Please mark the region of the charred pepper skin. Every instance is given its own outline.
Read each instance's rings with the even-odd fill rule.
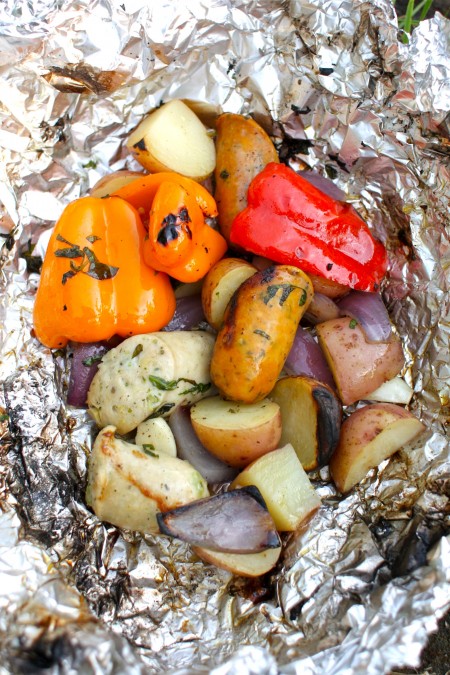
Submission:
[[[138,213],[130,204],[117,197],[98,198],[86,197],[74,201],[67,206],[53,231],[45,257],[34,309],[34,330],[37,338],[48,348],[63,348],[69,340],[84,343],[106,340],[115,335],[126,336],[157,331],[169,322],[175,310],[175,296],[168,276],[152,269],[144,262],[143,247],[146,233]]]
[[[307,273],[318,275],[352,288],[364,291],[377,291],[387,269],[387,255],[383,244],[373,237],[367,225],[350,204],[333,199],[312,185],[284,164],[269,163],[251,183],[248,192],[248,206],[234,219],[230,235],[231,241],[238,246],[279,263],[297,266]]]

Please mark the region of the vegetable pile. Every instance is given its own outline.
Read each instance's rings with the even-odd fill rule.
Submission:
[[[181,101],[171,101],[150,114],[129,137],[128,149],[150,174],[122,171],[102,179],[89,195],[68,205],[55,227],[46,254],[33,314],[36,337],[52,350],[67,346],[73,353],[68,405],[86,406],[99,428],[89,464],[86,500],[100,519],[130,530],[173,536],[189,543],[203,560],[240,575],[258,576],[272,570],[282,553],[281,533],[292,532],[312,521],[321,502],[306,472],[328,465],[337,490],[345,494],[382,462],[421,433],[424,425],[407,409],[413,392],[401,377],[405,357],[379,292],[387,267],[386,250],[359,215],[326,180],[308,172],[299,174],[278,161],[277,150],[263,129],[251,119],[228,113],[218,117],[215,142],[198,117]],[[199,182],[212,177],[212,194]],[[358,404],[352,413],[344,407]]]

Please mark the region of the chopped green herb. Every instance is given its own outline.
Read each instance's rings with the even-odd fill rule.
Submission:
[[[303,289],[302,294],[299,300],[299,306],[303,306],[306,302],[307,298],[307,293],[305,289]]]
[[[135,348],[133,352],[132,357],[133,358],[137,357],[143,350],[143,346],[140,342]]]
[[[350,324],[349,322],[349,327],[352,329],[357,328],[355,327],[359,324],[358,323],[355,319],[351,319]]]
[[[268,334],[264,331],[260,329],[256,329],[255,328],[254,333],[260,335],[265,338],[265,339],[270,340],[270,335]]]
[[[275,296],[281,289],[281,296],[279,302],[280,306],[282,306],[292,292],[299,287],[291,284],[284,283],[280,284],[268,285],[266,294],[263,298],[263,303],[268,304]],[[300,298],[300,305],[305,303],[306,299],[306,293],[303,288],[301,290],[304,295],[304,299],[302,303]]]
[[[202,394],[209,390],[211,386],[211,383],[198,383],[192,380],[187,379],[183,378],[180,378],[179,381],[184,381],[193,385],[192,387],[186,390],[182,391],[180,395],[183,395],[191,393],[197,393]]]
[[[99,237],[95,235],[91,235],[87,237],[86,236],[86,240],[90,242],[90,243],[94,243],[96,241],[101,240],[101,237]]]
[[[0,422],[3,422],[8,421],[9,417],[7,413],[3,413],[1,414],[0,415]]]
[[[169,381],[153,375],[148,378],[157,389],[165,391],[173,391],[180,382],[185,382],[193,386],[179,393],[183,395],[191,393],[205,393],[211,387],[211,383],[198,383],[193,380],[185,378],[179,378],[176,380]]]
[[[150,456],[157,458],[159,458],[159,455],[155,452],[155,448],[153,444],[143,444],[142,447],[144,453]]]
[[[56,239],[66,244],[70,247],[68,248],[57,249],[54,253],[55,257],[74,258],[81,258],[82,260],[78,266],[70,259],[70,271],[64,273],[62,277],[62,284],[65,284],[71,278],[80,272],[98,280],[104,280],[113,278],[119,270],[119,268],[100,262],[92,250],[87,247],[80,248],[78,245],[72,243],[65,239],[61,235],[57,235]]]
[[[157,376],[149,376],[149,381],[159,390],[166,391],[170,391],[175,389],[178,383],[178,380],[174,380],[170,381],[164,379]]]
[[[101,361],[102,357],[102,355],[95,355],[97,356],[92,356],[87,358],[82,361],[83,365],[87,366],[88,367],[93,365],[96,363]]]
[[[90,161],[83,165],[82,164],[83,168],[84,168],[91,169],[89,168],[95,169],[97,166],[97,161],[93,160],[88,160]]]
[[[152,414],[146,419],[153,419],[161,416],[165,414],[171,410],[174,406],[176,404],[172,403],[167,403],[162,406],[156,410],[153,414]]]

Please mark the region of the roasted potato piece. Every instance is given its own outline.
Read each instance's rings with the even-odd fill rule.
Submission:
[[[205,316],[210,325],[217,330],[221,328],[226,307],[235,291],[240,287],[240,285],[257,271],[255,267],[249,263],[237,258],[224,258],[215,264],[205,277],[202,289],[202,305]]]
[[[233,296],[226,310],[223,325],[217,336],[211,364],[211,376],[223,397],[233,400],[251,403],[265,398],[274,386],[293,343],[298,325],[311,300],[313,292],[310,280],[301,270],[292,266],[277,265],[256,273],[244,282]]]
[[[127,147],[141,165],[150,172],[173,171],[200,182],[211,175],[214,170],[216,161],[215,145],[206,128],[192,110],[180,100],[173,100],[163,105],[148,115],[131,134],[127,142]]]
[[[265,131],[252,118],[246,118],[241,115],[230,113],[225,113],[218,118],[217,122],[215,182],[216,186],[214,195],[216,200],[219,213],[218,217],[220,230],[224,237],[229,241],[229,235],[234,217],[247,206],[247,190],[252,179],[270,162],[279,162],[277,151]]]
[[[303,376],[289,376],[280,379],[270,394],[270,399],[279,404],[281,411],[282,426],[281,445],[292,444],[305,470],[311,470],[327,464],[338,443],[342,417],[342,406],[336,395],[330,387],[313,379]]]
[[[231,402],[217,396],[204,399],[191,407],[191,421],[197,436],[206,449],[230,466],[243,467],[264,454],[276,448],[281,437],[281,417],[279,405],[267,399],[251,404],[246,404]]]
[[[142,176],[140,173],[127,170],[122,170],[107,175],[101,178],[93,187],[90,192],[90,195],[94,197],[101,198],[111,195],[117,190]]]
[[[281,553],[281,547],[266,550],[258,553],[248,554],[226,553],[211,550],[206,548],[194,547],[193,550],[201,559],[218,567],[234,574],[249,577],[257,577],[267,573],[276,565]]]
[[[209,495],[206,482],[202,477],[188,462],[162,454],[158,456],[144,452],[142,448],[123,441],[115,437],[115,427],[109,426],[101,431],[95,441],[89,464],[86,500],[100,519],[122,528],[151,533],[159,532],[156,516],[157,512],[165,512]]]
[[[122,435],[131,431],[151,415],[167,414],[177,405],[192,403],[202,398],[211,386],[210,372],[210,363],[214,340],[212,335],[203,331],[174,331],[170,332],[158,332],[130,337],[104,356],[88,392],[88,410],[100,428],[112,423]]]
[[[347,317],[343,317],[323,322],[316,327],[320,345],[323,351],[337,386],[339,396],[344,404],[348,405],[364,398],[383,383],[397,375],[404,366],[404,357],[401,342],[394,334],[389,342],[370,343],[366,341],[363,330],[355,320]]]
[[[321,501],[309,480],[302,466],[292,445],[288,444],[283,447],[267,454],[255,461],[236,477],[232,484],[232,488],[255,485],[261,493],[278,531],[294,531],[319,508]]]
[[[331,299],[336,299],[342,297],[348,293],[351,289],[347,286],[321,276],[311,274],[310,277],[315,293],[319,293],[328,297]]]
[[[339,491],[343,493],[347,492],[364,478],[370,469],[375,467],[388,458],[403,446],[411,441],[425,429],[424,425],[409,411],[395,404],[383,403],[376,403],[359,409],[351,414],[342,424],[339,444],[330,461],[330,467],[331,475]]]
[[[158,454],[162,453],[169,456],[177,457],[177,449],[175,439],[171,429],[165,419],[161,417],[149,419],[141,423],[137,428],[135,440],[135,444],[149,451]]]

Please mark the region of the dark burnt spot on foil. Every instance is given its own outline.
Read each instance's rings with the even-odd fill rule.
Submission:
[[[308,106],[301,108],[295,104],[291,104],[291,110],[297,115],[305,115],[310,113],[312,109]]]
[[[306,139],[293,139],[285,136],[279,150],[279,157],[282,162],[287,163],[290,159],[294,158],[298,155],[308,155],[310,148],[314,145],[313,141]]]
[[[334,71],[334,68],[328,67],[320,67],[319,69],[319,73],[322,75],[327,76],[331,75]]]
[[[41,130],[41,137],[44,142],[53,141],[53,139],[56,143],[60,142],[64,143],[67,139],[66,128],[66,123],[69,121],[67,117],[59,117],[54,123],[50,123],[44,120],[38,125]]]
[[[44,75],[44,79],[56,89],[61,92],[68,93],[85,94],[94,93],[99,95],[115,91],[124,81],[125,77],[116,71],[98,71],[91,67],[84,64],[67,64],[65,67],[53,66],[49,69],[49,72]]]
[[[69,662],[74,662],[76,656],[73,648],[67,635],[63,635],[53,639],[45,632],[44,635],[39,637],[27,648],[21,648],[13,662],[15,672],[26,673],[31,675],[41,673],[55,667],[61,667]]]
[[[420,509],[416,509],[411,519],[407,521],[403,520],[391,520],[384,518],[380,518],[370,526],[371,531],[380,553],[384,558],[393,577],[404,576],[427,564],[427,557],[430,550],[441,537],[450,533],[450,525],[442,514],[425,514]]]

